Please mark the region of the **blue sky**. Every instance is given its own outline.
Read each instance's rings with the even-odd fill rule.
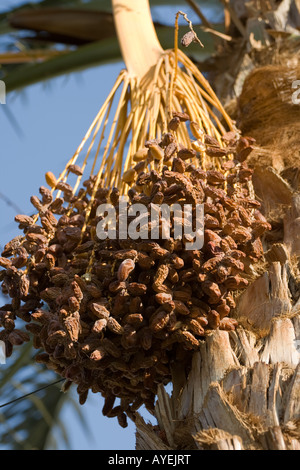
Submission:
[[[27,3],[27,1],[23,0],[1,0],[0,12],[1,11],[7,11],[7,9],[12,8],[18,7],[24,3]],[[31,3],[39,3],[40,0],[30,0]]]

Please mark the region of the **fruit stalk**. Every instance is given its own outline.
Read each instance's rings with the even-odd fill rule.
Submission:
[[[112,0],[114,19],[120,46],[124,62],[129,73],[133,76],[140,78],[144,77],[151,68],[156,65],[163,52],[163,50],[159,42],[152,19],[148,0]]]

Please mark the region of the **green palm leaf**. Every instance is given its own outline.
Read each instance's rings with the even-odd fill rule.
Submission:
[[[102,41],[96,42],[82,46],[71,52],[65,52],[58,56],[43,62],[24,65],[15,68],[4,77],[6,88],[8,93],[32,84],[81,70],[115,61],[121,60],[121,54],[117,38],[113,37]],[[201,49],[198,45],[192,45],[188,52],[197,60],[203,60],[209,56],[214,50],[214,44],[210,35],[201,31],[198,35],[205,45],[205,49]],[[174,43],[172,27],[162,27],[157,30],[159,38],[163,48],[168,49],[173,47]],[[183,35],[186,31],[186,27],[181,27],[179,32]]]
[[[112,20],[106,27],[107,14],[102,11],[111,11],[111,0],[91,0],[87,2],[68,0],[61,2],[44,0],[37,5],[24,4],[22,8],[14,9],[9,16],[11,23],[37,31],[41,30],[48,32],[53,40],[57,37],[67,38],[75,43],[88,42],[88,44],[79,45],[75,50],[65,47],[59,55],[47,59],[47,47],[43,46],[45,58],[43,62],[33,60],[29,63],[21,65],[10,65],[2,67],[2,78],[6,82],[7,92],[19,89],[32,84],[106,63],[122,59]],[[197,45],[191,45],[188,52],[194,59],[200,62],[208,58],[214,51],[214,37],[198,28],[197,33],[206,48],[202,49]],[[158,36],[164,49],[168,49],[174,47],[174,26],[161,25],[157,24],[156,27]],[[180,1],[152,0],[151,6],[173,5],[180,4]],[[2,29],[8,15],[0,15],[0,33],[2,17]],[[95,16],[99,24],[103,23],[103,27],[95,29]],[[182,35],[188,30],[185,26],[180,26],[180,34]],[[215,0],[209,4],[212,8],[221,5]],[[30,48],[25,49],[29,52],[36,47],[35,43],[30,43]],[[223,31],[223,25],[218,24],[214,27],[219,31]],[[80,12],[80,8],[86,10],[84,15]],[[54,8],[57,4],[61,8]],[[209,2],[203,2],[207,6]],[[89,13],[89,9],[94,10]]]

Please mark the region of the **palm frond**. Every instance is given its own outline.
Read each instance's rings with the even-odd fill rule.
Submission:
[[[7,93],[20,89],[32,84],[92,67],[99,66],[110,62],[121,61],[121,53],[117,38],[113,37],[102,41],[93,42],[78,48],[74,51],[64,52],[42,62],[35,62],[28,64],[24,64],[10,70],[4,78],[6,85]],[[195,45],[190,47],[189,51],[195,60],[205,59],[214,51],[214,45],[211,36],[204,32],[200,32],[198,36],[205,44],[205,49],[201,49]],[[164,49],[172,48],[174,43],[172,27],[161,27],[157,31],[161,44]],[[186,29],[183,25],[180,29],[180,34],[184,34]],[[221,31],[221,26],[218,27]]]
[[[91,0],[87,2],[77,0],[52,1],[44,0],[35,5],[27,3],[6,13],[0,14],[0,35],[16,27],[15,31],[16,35],[8,48],[13,49],[0,55],[0,78],[5,81],[8,92],[45,80],[91,67],[97,66],[113,61],[121,60],[121,53],[115,31],[111,10],[111,0]],[[202,28],[201,24],[197,29],[198,36],[205,45],[204,49],[191,45],[188,53],[199,62],[206,60],[213,52],[215,47],[214,36]],[[174,18],[163,19],[169,24],[156,24],[157,34],[164,49],[173,48],[174,44]],[[183,2],[164,0],[151,0],[151,6],[174,6]],[[219,1],[215,0],[210,3],[204,0],[203,5],[222,11]],[[224,33],[224,26],[220,24],[214,24],[214,29],[218,32]],[[24,38],[24,31],[31,31],[32,37]],[[184,34],[186,30],[185,26],[181,26],[180,34]],[[64,43],[66,47],[57,47],[57,43]],[[19,43],[15,41],[19,36]]]

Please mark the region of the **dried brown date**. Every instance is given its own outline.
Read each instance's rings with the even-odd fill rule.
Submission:
[[[89,307],[93,314],[100,319],[108,319],[108,318],[110,315],[110,313],[105,306],[99,303],[93,302],[95,303],[90,304]]]
[[[111,317],[110,317],[106,320],[107,322],[107,328],[113,333],[118,334],[116,335],[121,335],[124,333],[124,329],[115,318]]]
[[[147,290],[147,286],[144,284],[142,284],[137,282],[133,282],[129,284],[128,284],[127,288],[129,293],[132,295],[138,296],[146,294]]]
[[[117,276],[119,281],[126,281],[130,274],[134,269],[135,268],[135,264],[133,260],[131,259],[126,259],[119,265]]]
[[[218,312],[214,310],[211,310],[208,314],[207,318],[209,327],[213,329],[217,329],[220,325],[220,316]]]
[[[96,362],[100,361],[105,357],[106,353],[104,349],[102,348],[97,348],[91,353],[90,358],[91,361]]]
[[[180,124],[180,122],[181,122],[179,117],[175,116],[174,118],[169,121],[168,125],[168,129],[172,131],[176,131],[178,128]]]
[[[219,328],[222,330],[228,331],[232,331],[235,330],[238,325],[238,323],[235,319],[229,318],[223,318],[220,322]]]
[[[180,150],[179,150],[177,154],[177,157],[184,161],[193,158],[195,158],[197,153],[195,150],[191,149],[184,148]]]

